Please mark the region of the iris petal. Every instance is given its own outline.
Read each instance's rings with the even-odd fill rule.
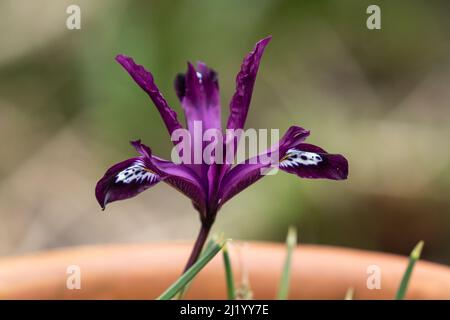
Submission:
[[[230,103],[230,114],[228,119],[227,128],[230,129],[243,129],[247,117],[255,81],[261,59],[265,48],[272,38],[267,36],[267,38],[260,40],[255,46],[253,50],[243,60],[240,71],[236,78],[236,91]]]
[[[191,141],[190,140],[191,155],[190,164],[185,164],[205,180],[207,179],[208,165],[213,162],[208,159],[201,158],[202,163],[194,163],[193,155],[195,151],[200,152],[206,147],[207,143],[203,141],[203,135],[206,130],[215,130],[215,132],[221,132],[221,113],[219,89],[217,75],[215,71],[208,68],[203,62],[197,62],[197,69],[189,62],[186,74],[179,74],[175,80],[175,89],[183,108],[185,115],[187,128],[189,129]]]
[[[149,167],[153,171],[165,182],[191,199],[196,208],[200,208],[204,211],[206,207],[206,193],[205,191],[207,187],[195,172],[187,166],[182,164],[177,164],[152,155],[151,150],[149,147],[137,140],[130,142],[141,155],[147,159],[150,159]]]
[[[165,182],[179,191],[191,199],[195,207],[201,210],[202,214],[206,212],[206,198],[204,188],[201,181],[192,170],[183,165],[176,164],[158,157],[152,155],[151,149],[138,140],[130,142],[140,155],[139,157],[131,158],[112,166],[98,182],[96,188],[96,197],[103,210],[107,204],[115,201],[127,199],[135,196],[161,181]]]
[[[136,64],[132,58],[124,55],[118,55],[116,59],[130,75],[134,80],[149,96],[157,108],[170,134],[175,130],[183,127],[182,126],[177,119],[177,113],[172,109],[170,107],[154,82],[153,75],[142,66]]]
[[[279,159],[278,168],[283,171],[294,174],[303,178],[320,178],[338,180],[346,179],[348,174],[348,162],[342,155],[334,154],[330,154],[321,148],[310,144],[302,143],[309,134],[309,131],[297,126],[291,126],[275,148],[273,147],[261,157],[261,155],[248,160],[243,163],[237,165],[225,173],[220,185],[219,192],[220,206],[237,194],[263,177],[262,169],[269,169],[272,164],[267,161],[261,161],[277,151]]]
[[[208,68],[203,62],[197,62],[197,69],[189,62],[186,74],[179,74],[175,80],[175,89],[182,105],[185,115],[188,129],[193,133],[194,121],[201,121],[203,131],[213,128],[216,129],[221,129],[221,114],[219,90],[217,75],[215,71]]]
[[[284,171],[290,173],[295,174],[303,178],[317,179],[320,178],[338,180],[346,179],[348,175],[348,162],[342,155],[336,154],[330,154],[321,148],[310,144],[300,143],[293,148],[289,149],[280,161],[279,168]]]
[[[221,206],[226,202],[239,193],[263,177],[265,176],[261,174],[261,169],[269,165],[260,163],[252,164],[248,161],[247,162],[239,164],[234,167],[224,175],[223,179],[222,179],[219,191],[219,206]]]
[[[102,208],[104,210],[107,204],[115,201],[127,199],[135,196],[156,184],[161,180],[160,176],[147,167],[145,157],[139,157],[131,158],[116,164],[109,168],[103,177],[97,183],[95,192],[97,200]]]

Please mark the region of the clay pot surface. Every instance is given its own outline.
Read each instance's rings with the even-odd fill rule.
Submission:
[[[0,259],[0,299],[154,299],[166,289],[179,276],[191,249],[191,243],[158,243],[152,244],[118,245],[101,245],[67,248],[14,257],[7,257]],[[334,247],[310,245],[300,245],[294,251],[292,263],[291,285],[289,299],[343,299],[348,288],[353,286],[356,299],[393,299],[407,264],[407,258],[395,255]],[[286,252],[283,244],[251,242],[244,245],[236,243],[230,249],[235,279],[238,285],[247,273],[254,299],[275,299]],[[419,261],[414,270],[407,294],[408,299],[450,299],[450,267],[423,261]],[[226,299],[225,279],[222,258],[220,253],[195,279],[186,295],[185,299]],[[76,266],[80,268],[81,289],[67,289],[67,281],[71,279],[70,266]],[[381,289],[369,289],[367,285],[368,278],[372,279],[368,271],[379,270],[381,279]]]

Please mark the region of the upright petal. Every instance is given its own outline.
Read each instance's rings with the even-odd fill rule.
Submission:
[[[187,166],[196,172],[203,180],[207,181],[208,167],[207,163],[211,163],[210,159],[203,158],[203,151],[209,142],[203,141],[205,130],[214,130],[221,133],[221,116],[220,99],[218,81],[216,72],[208,68],[203,62],[197,62],[197,69],[189,62],[186,74],[179,74],[174,81],[175,89],[184,110],[186,121],[190,134],[191,161]],[[195,152],[200,153],[201,159],[196,160],[197,159],[194,155]]]
[[[281,139],[278,145],[279,149],[279,152],[284,154],[288,149],[293,147],[304,141],[310,134],[310,131],[298,126],[292,126],[288,128],[288,129]]]
[[[158,88],[154,82],[152,74],[146,70],[143,66],[136,64],[132,58],[122,55],[118,55],[116,59],[127,71],[135,81],[150,97],[153,102],[157,108],[170,134],[172,134],[173,131],[182,127],[177,119],[177,115],[175,111],[171,109],[167,102],[160,92]]]
[[[212,128],[217,129],[221,129],[221,114],[219,90],[217,75],[215,71],[208,68],[203,62],[197,62],[197,71],[191,63],[188,63],[188,68],[186,74],[179,74],[175,80],[175,89],[184,111],[188,128],[192,134],[194,127],[194,121],[198,121],[202,123],[202,127],[203,131]]]
[[[144,156],[131,158],[117,164],[108,169],[104,176],[97,183],[95,192],[97,200],[103,210],[107,204],[115,201],[127,199],[135,196],[156,184],[161,180],[160,176],[153,171],[148,166],[148,162]]]
[[[227,128],[230,129],[243,129],[247,117],[254,85],[260,62],[262,56],[265,48],[271,39],[270,36],[259,41],[255,46],[254,50],[249,53],[244,59],[236,79],[236,91],[230,103],[230,114],[228,119]]]

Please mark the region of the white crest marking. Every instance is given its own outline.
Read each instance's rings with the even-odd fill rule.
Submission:
[[[313,165],[317,165],[324,160],[322,158],[319,154],[312,152],[308,152],[295,149],[289,149],[287,153],[287,157],[284,160],[280,162],[280,167],[296,167],[300,165],[307,165],[305,166]]]
[[[157,180],[158,176],[152,172],[148,171],[142,161],[138,160],[131,166],[118,173],[116,176],[115,184],[121,182],[127,184],[134,182],[138,183],[149,182],[153,182]]]

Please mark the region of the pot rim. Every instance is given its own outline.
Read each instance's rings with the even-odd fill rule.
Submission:
[[[191,244],[187,242],[175,241],[146,244],[113,244],[91,245],[61,248],[31,253],[26,255],[0,258],[0,299],[151,299],[156,297],[168,287],[180,274],[191,248]],[[291,282],[289,299],[343,299],[347,288],[354,287],[356,299],[392,299],[394,295],[407,264],[407,258],[393,254],[330,246],[300,244],[293,252]],[[242,282],[243,277],[247,274],[255,299],[271,299],[275,297],[286,251],[284,244],[268,242],[233,242],[229,249],[236,283]],[[426,261],[419,261],[414,270],[407,293],[407,298],[416,299],[450,299],[450,267]],[[219,254],[211,262],[196,278],[186,296],[187,299],[225,299],[226,293],[223,265]],[[69,266],[79,266],[81,273],[81,289],[69,290],[66,285],[71,275],[67,273]],[[368,284],[369,278],[375,276],[369,272],[369,267],[380,272],[380,289],[370,289],[375,283]]]

